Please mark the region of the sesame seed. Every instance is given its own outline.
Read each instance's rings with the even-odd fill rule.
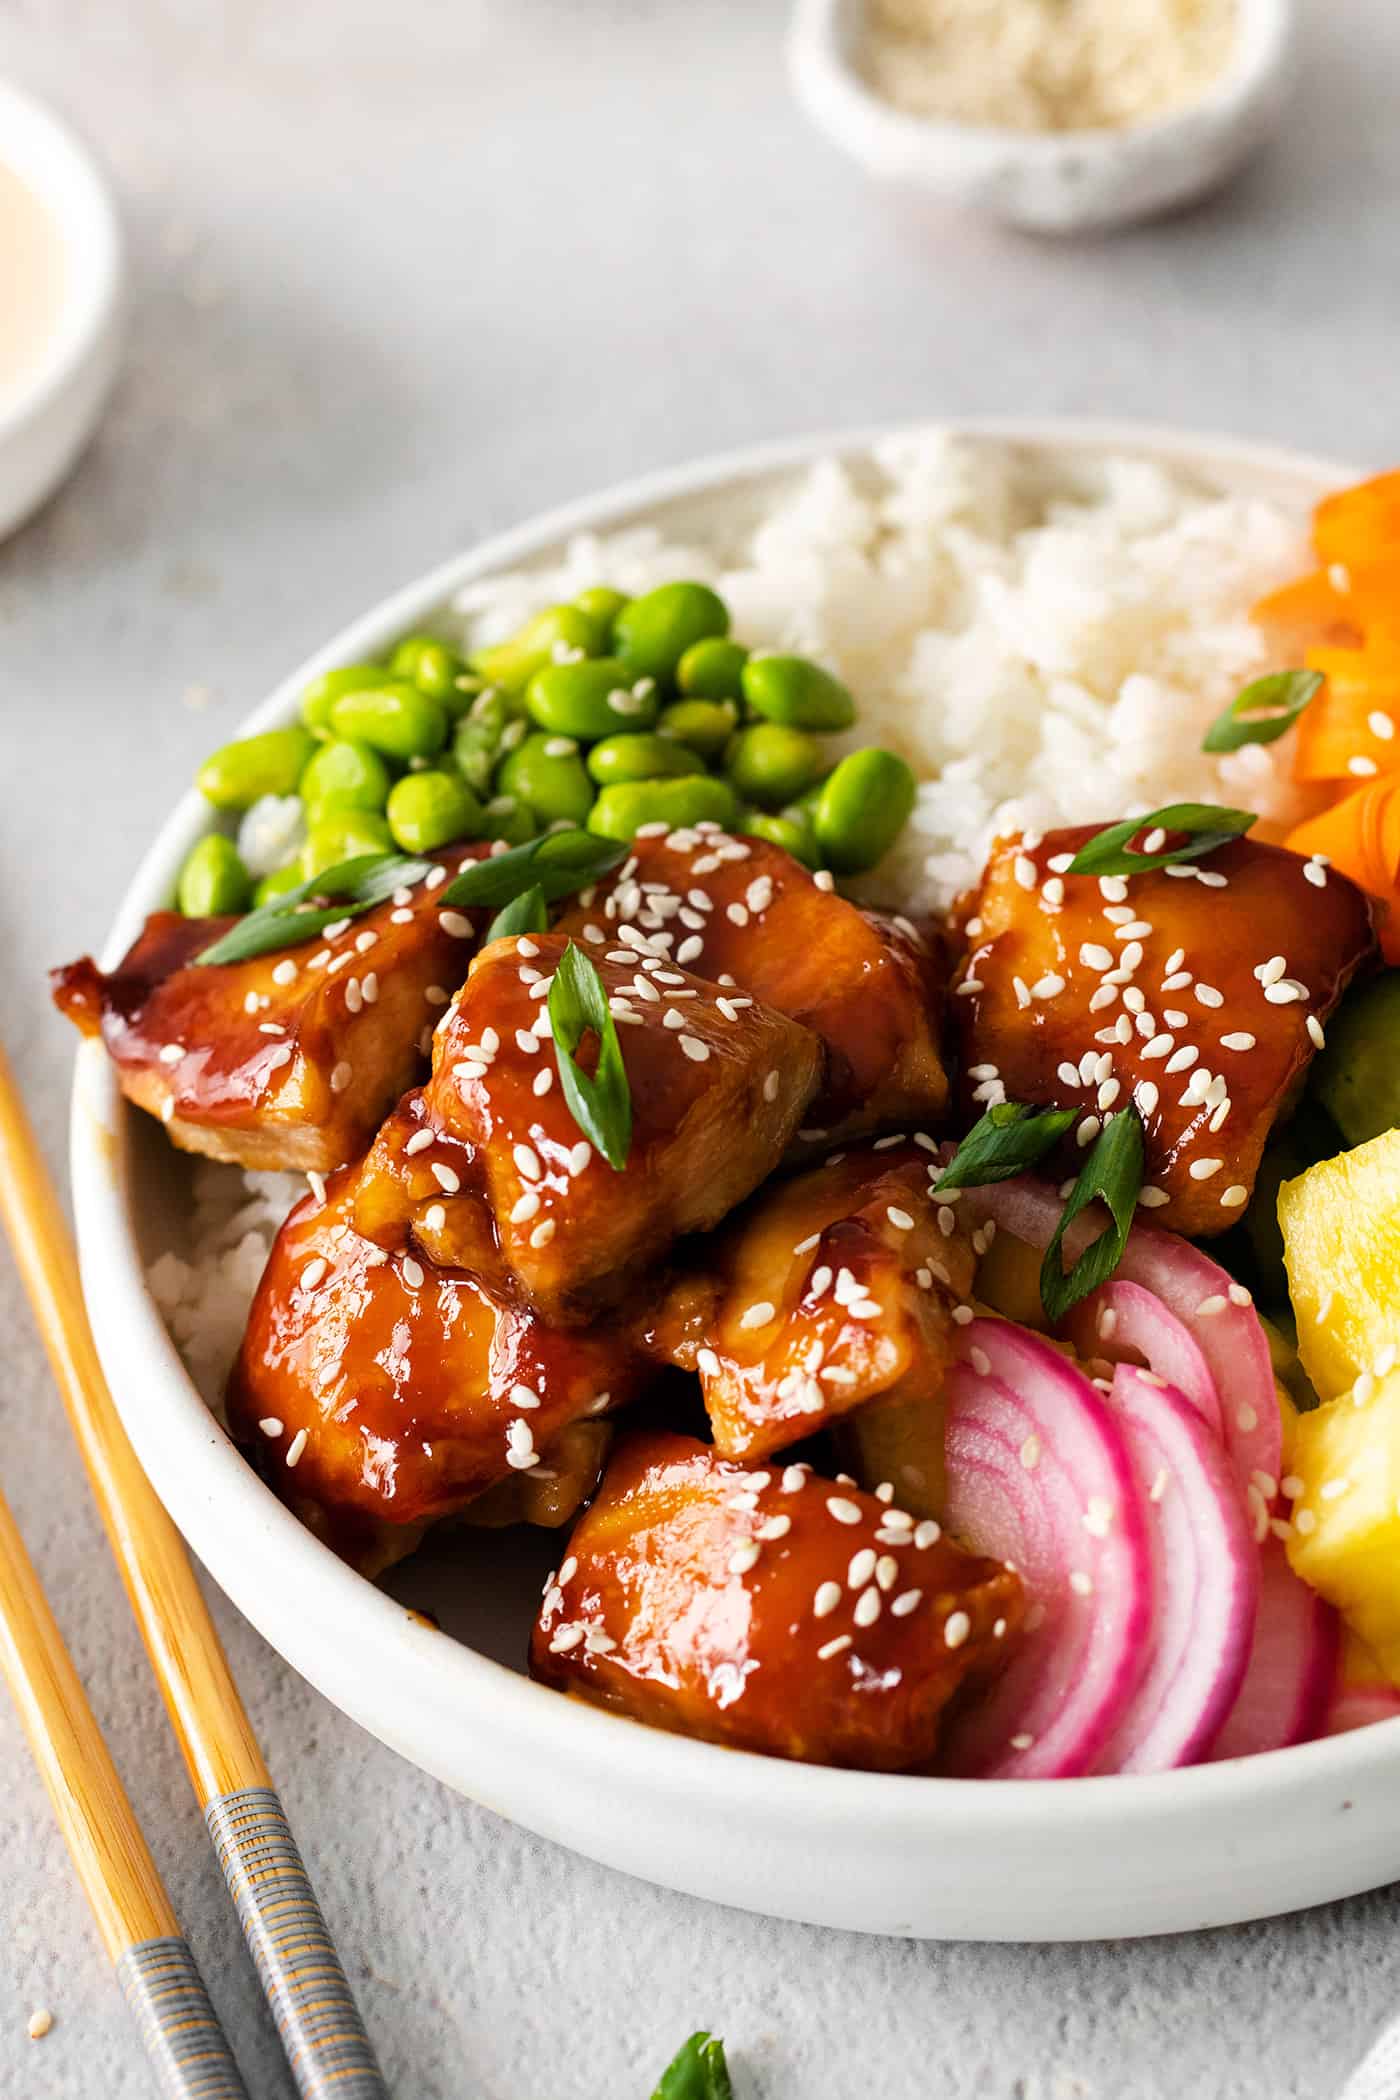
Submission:
[[[1293,1521],[1295,1530],[1299,1535],[1307,1536],[1315,1531],[1317,1523],[1316,1514],[1310,1509],[1301,1509],[1296,1512]]]
[[[322,1281],[328,1270],[328,1263],[323,1257],[314,1257],[303,1269],[299,1278],[300,1287],[305,1290],[312,1290]]]
[[[728,1557],[727,1570],[730,1574],[741,1576],[753,1568],[760,1558],[761,1548],[754,1539],[744,1541],[735,1548]]]
[[[1072,1570],[1068,1579],[1070,1588],[1079,1596],[1088,1596],[1092,1594],[1093,1584],[1089,1575],[1081,1570]]]
[[[431,1166],[432,1174],[445,1193],[454,1194],[460,1190],[460,1177],[454,1169],[440,1162],[434,1161]]]
[[[977,1345],[973,1344],[969,1352],[970,1360],[974,1370],[979,1376],[984,1377],[989,1375],[991,1368],[990,1360],[985,1351]]]
[[[941,1527],[936,1520],[928,1518],[921,1521],[916,1527],[913,1534],[913,1545],[920,1550],[927,1550],[941,1538]]]
[[[273,1416],[268,1416],[259,1421],[259,1429],[264,1436],[271,1438],[282,1435],[284,1424],[280,1418]]]
[[[709,1060],[710,1052],[708,1045],[701,1040],[687,1033],[683,1033],[679,1038],[680,1047],[689,1060],[699,1063]]]
[[[444,910],[438,914],[438,922],[443,931],[454,939],[466,939],[471,937],[472,931],[470,920],[458,911]]]
[[[541,1178],[542,1168],[538,1156],[532,1147],[518,1142],[513,1148],[512,1157],[518,1172],[527,1180],[536,1181]]]
[[[536,1226],[529,1236],[529,1245],[534,1249],[541,1249],[552,1241],[556,1232],[556,1220],[546,1219]]]
[[[900,1208],[893,1206],[888,1206],[886,1213],[887,1219],[897,1230],[906,1231],[913,1229],[915,1221],[911,1214]]]
[[[1042,1453],[1042,1447],[1040,1438],[1032,1434],[1026,1438],[1020,1448],[1019,1455],[1020,1463],[1025,1470],[1032,1471],[1038,1466]]]
[[[353,1078],[353,1069],[349,1061],[341,1060],[334,1066],[330,1075],[330,1086],[333,1093],[344,1092],[349,1086]]]
[[[1066,979],[1057,973],[1051,972],[1040,977],[1032,988],[1032,997],[1043,1001],[1056,997],[1066,989]]]
[[[42,2040],[50,2031],[53,2025],[53,2016],[49,2009],[40,2007],[32,2011],[27,2022],[27,2034],[31,2040]]]
[[[1234,1031],[1221,1037],[1221,1046],[1234,1051],[1244,1052],[1255,1047],[1257,1039],[1255,1035],[1247,1031]]]
[[[1310,1013],[1306,1017],[1306,1025],[1309,1036],[1315,1047],[1320,1050],[1325,1047],[1326,1039],[1325,1032],[1321,1023],[1315,1015]]]
[[[829,1579],[820,1584],[815,1593],[813,1601],[814,1616],[820,1619],[828,1616],[837,1609],[841,1601],[842,1593],[841,1585]]]
[[[880,1591],[887,1593],[893,1589],[899,1574],[898,1563],[890,1553],[882,1554],[876,1564],[875,1575],[877,1585]]]
[[[863,1548],[852,1557],[847,1570],[847,1584],[852,1590],[860,1589],[869,1583],[876,1570],[877,1556],[872,1548]]]
[[[1219,1314],[1228,1309],[1228,1298],[1223,1294],[1216,1293],[1208,1296],[1199,1301],[1195,1309],[1198,1316],[1211,1317]]]
[[[1304,877],[1312,886],[1320,888],[1326,887],[1327,879],[1325,868],[1314,861],[1309,861],[1304,864],[1302,872]]]
[[[308,1430],[304,1427],[299,1429],[288,1447],[285,1457],[285,1463],[288,1469],[294,1469],[304,1452],[308,1439]]]
[[[825,1660],[831,1659],[853,1646],[852,1637],[848,1634],[842,1634],[825,1643],[817,1651],[818,1659]]]
[[[1377,775],[1380,770],[1376,761],[1368,755],[1357,754],[1350,757],[1347,762],[1347,772],[1355,777],[1368,778]]]
[[[1224,1002],[1223,994],[1216,988],[1210,985],[1198,982],[1195,988],[1195,997],[1201,1005],[1214,1009],[1221,1007]]]
[[[1163,1033],[1155,1036],[1143,1047],[1142,1056],[1149,1059],[1164,1058],[1170,1053],[1174,1045],[1174,1038],[1171,1034]]]
[[[1234,1208],[1244,1205],[1248,1200],[1249,1190],[1244,1186],[1237,1183],[1227,1188],[1220,1198],[1221,1207]]]
[[[1134,1089],[1134,1099],[1141,1112],[1145,1115],[1150,1115],[1156,1111],[1159,1099],[1159,1091],[1154,1082],[1140,1082]]]
[[[844,1525],[858,1524],[861,1520],[861,1511],[858,1505],[845,1497],[827,1497],[826,1508],[834,1520]]]
[[[791,1528],[792,1520],[789,1515],[780,1513],[770,1517],[757,1527],[755,1535],[758,1539],[765,1541],[776,1541],[787,1535]]]
[[[1281,955],[1274,955],[1264,963],[1256,967],[1253,973],[1255,977],[1262,985],[1267,986],[1277,982],[1287,973],[1287,959]]]
[[[882,1600],[878,1590],[872,1587],[864,1590],[857,1599],[853,1611],[853,1621],[859,1628],[868,1628],[878,1620],[882,1609]]]
[[[972,1630],[971,1621],[967,1613],[960,1610],[952,1613],[945,1622],[944,1631],[945,1644],[950,1649],[957,1649],[966,1642]]]
[[[1087,968],[1100,972],[1113,968],[1114,958],[1109,949],[1099,944],[1085,942],[1079,947],[1079,962]]]

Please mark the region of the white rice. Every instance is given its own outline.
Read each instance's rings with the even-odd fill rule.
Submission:
[[[457,606],[474,641],[500,639],[537,608],[604,581],[632,593],[683,575],[712,581],[730,603],[736,635],[751,646],[794,649],[820,657],[853,687],[860,713],[846,746],[876,741],[902,752],[922,781],[912,819],[896,849],[865,886],[870,894],[916,909],[945,909],[977,876],[993,836],[1006,829],[1115,818],[1179,800],[1238,801],[1273,818],[1291,813],[1290,737],[1215,761],[1199,753],[1201,731],[1267,658],[1246,610],[1255,597],[1308,565],[1305,520],[1265,501],[1223,497],[1178,472],[1138,458],[1071,459],[945,436],[922,436],[881,446],[873,474],[826,460],[799,478],[756,525],[725,518],[703,544],[679,544],[651,528],[574,539],[560,564],[497,576],[464,590]],[[203,1395],[216,1406],[274,1235],[305,1184],[295,1176],[243,1174],[205,1162],[196,1166],[189,1257],[166,1253],[149,1270],[150,1287]],[[277,833],[290,813],[259,808],[259,832]]]
[[[1264,500],[1222,496],[1180,472],[1139,458],[1077,458],[933,433],[883,444],[868,478],[831,459],[809,470],[737,547],[676,544],[651,528],[574,539],[560,564],[473,583],[457,601],[476,640],[499,639],[539,607],[605,581],[632,593],[685,574],[712,582],[731,606],[735,635],[753,647],[795,649],[821,658],[853,688],[860,713],[843,746],[880,741],[904,755],[924,783],[905,836],[865,890],[917,908],[945,909],[975,878],[998,831],[1122,817],[1180,800],[1242,803],[1266,817],[1286,818],[1296,805],[1288,774],[1292,738],[1215,760],[1200,754],[1201,732],[1246,681],[1268,666],[1265,645],[1246,615],[1254,598],[1309,565],[1305,518]]]

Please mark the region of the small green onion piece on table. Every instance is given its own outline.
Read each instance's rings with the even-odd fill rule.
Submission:
[[[732,2087],[728,2072],[722,2040],[705,2031],[700,2031],[690,2036],[661,2078],[652,2096],[652,2100],[732,2100]]]
[[[572,941],[564,950],[554,972],[547,1001],[560,1081],[565,1101],[576,1124],[616,1172],[625,1170],[632,1133],[632,1108],[629,1083],[606,991],[596,966]],[[599,1040],[594,1076],[583,1073],[573,1056],[590,1030]]]
[[[1280,739],[1297,720],[1325,683],[1322,675],[1314,671],[1290,669],[1268,675],[1248,684],[1208,728],[1201,747],[1205,753],[1220,754],[1236,751],[1250,744],[1266,744]]]
[[[1126,819],[1099,832],[1076,855],[1067,872],[1077,875],[1131,875],[1201,858],[1248,831],[1258,821],[1257,813],[1209,805],[1185,803],[1166,806],[1143,816]],[[1128,842],[1140,834],[1149,835],[1157,830],[1184,834],[1180,841],[1151,853],[1129,850]]]

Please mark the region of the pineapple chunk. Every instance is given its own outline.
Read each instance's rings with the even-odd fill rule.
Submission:
[[[1297,1574],[1339,1610],[1348,1629],[1372,1650],[1392,1681],[1400,1685],[1400,1372],[1378,1380],[1366,1373],[1353,1394],[1333,1400],[1299,1418],[1292,1466],[1304,1490],[1295,1503],[1287,1552]]]
[[[1302,1362],[1323,1400],[1342,1394],[1400,1344],[1400,1302],[1395,1281],[1400,1277],[1400,1130],[1394,1130],[1334,1159],[1322,1161],[1280,1189],[1279,1214]]]

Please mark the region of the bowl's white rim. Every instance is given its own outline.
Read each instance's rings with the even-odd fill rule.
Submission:
[[[124,249],[120,222],[109,186],[89,148],[53,109],[6,81],[0,79],[0,159],[29,186],[52,213],[66,247],[68,265],[57,326],[39,361],[0,406],[0,447],[34,425],[120,323],[124,277]]]
[[[1123,127],[1039,132],[921,116],[885,101],[867,82],[848,53],[848,15],[862,0],[796,0],[789,36],[789,62],[799,96],[811,116],[835,142],[873,166],[908,176],[956,165],[1003,164],[1013,159],[1027,168],[1057,169],[1069,158],[1082,163],[1157,151],[1166,142],[1201,143],[1221,129],[1249,123],[1256,105],[1291,68],[1298,25],[1297,0],[1242,0],[1237,46],[1229,62],[1199,96],[1185,105]]]
[[[116,1399],[141,1460],[175,1520],[237,1605],[282,1653],[314,1658],[319,1643],[355,1636],[383,1661],[383,1681],[371,1684],[353,1717],[430,1769],[431,1761],[407,1745],[440,1728],[456,1747],[485,1718],[508,1739],[569,1758],[609,1788],[634,1785],[718,1791],[745,1827],[858,1819],[869,1831],[915,1844],[936,1839],[948,1818],[987,1837],[1030,1837],[1049,1816],[1105,1838],[1234,1801],[1272,1799],[1395,1769],[1400,1758],[1400,1718],[1288,1749],[1161,1774],[987,1783],[797,1765],[660,1732],[560,1696],[415,1620],[393,1599],[345,1566],[283,1507],[221,1432],[187,1375],[148,1291],[126,1212],[127,1144],[133,1110],[125,1109],[101,1046],[88,1042],[78,1056],[71,1127],[73,1184],[86,1289],[104,1360],[116,1361],[115,1332],[125,1330],[122,1358],[142,1362],[141,1385],[113,1377]],[[1029,444],[1144,453],[1208,475],[1212,469],[1275,477],[1316,493],[1357,477],[1358,469],[1239,439],[1191,436],[1136,423],[970,418],[777,441],[649,475],[520,525],[399,590],[316,652],[247,718],[248,729],[285,715],[305,681],[330,664],[377,650],[477,577],[528,563],[577,531],[609,528],[669,500],[799,467],[825,455],[860,455],[882,440],[934,427]],[[168,898],[180,859],[209,819],[193,791],[174,809],[131,881],[103,955],[110,968],[129,944],[146,913]],[[254,1556],[275,1555],[281,1589],[294,1586],[304,1633],[288,1641],[284,1609],[260,1609],[242,1572]],[[415,1721],[404,1730],[405,1700]]]

